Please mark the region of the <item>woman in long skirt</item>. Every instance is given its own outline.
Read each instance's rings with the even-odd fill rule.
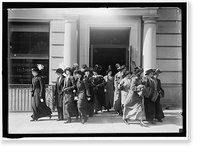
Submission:
[[[91,70],[88,68],[87,67],[84,71],[85,75],[84,74],[84,78],[89,88],[91,96],[90,100],[87,100],[87,101],[85,109],[88,116],[89,114],[89,117],[92,117],[94,113],[94,103],[93,96],[94,98],[93,92],[93,88],[91,82],[92,77]]]
[[[134,72],[135,74],[136,75],[132,77],[131,86],[129,92],[125,101],[124,104],[123,119],[126,124],[129,124],[128,120],[139,120],[141,126],[146,126],[143,121],[144,117],[144,114],[142,106],[142,99],[138,94],[139,89],[138,89],[140,86],[141,85],[140,76],[143,71],[144,70],[140,69]]]
[[[104,77],[105,82],[106,80],[105,93],[105,110],[106,108],[108,112],[113,106],[114,96],[114,78],[112,76],[112,69],[110,68],[108,68],[107,72],[106,70],[107,75],[105,76]]]
[[[93,70],[93,75],[91,79],[91,85],[92,83],[94,98],[93,96],[94,104],[94,112],[96,115],[98,111],[102,111],[102,107],[105,106],[105,95],[104,88],[106,84],[106,83],[102,75],[98,75],[99,71],[100,73],[101,67],[99,66],[97,64]]]
[[[124,108],[125,101],[129,92],[131,84],[131,75],[132,73],[128,71],[126,71],[125,75],[124,73],[124,77],[120,82],[120,83],[118,87],[121,91],[121,98],[122,112]]]
[[[36,121],[40,118],[43,117],[47,117],[51,118],[51,109],[48,107],[47,107],[45,99],[45,87],[44,78],[39,74],[40,72],[38,68],[32,68],[31,71],[32,71],[32,75],[34,76],[32,80],[32,107],[33,113],[31,122],[32,121]]]
[[[56,75],[57,73],[58,77],[56,81],[55,90],[54,94],[55,104],[57,108],[58,113],[58,117],[57,121],[63,120],[64,116],[63,118],[63,99],[64,93],[62,92],[63,90],[64,83],[65,77],[63,75],[64,72],[63,69],[59,68],[56,71]]]
[[[71,76],[71,68],[69,67],[67,67],[64,71],[66,75],[64,82],[63,91],[64,95],[63,100],[63,115],[65,120],[66,118],[66,122],[64,123],[71,123],[71,118],[74,114],[76,117],[76,121],[78,118],[78,112],[75,106],[74,97],[74,92],[73,92],[76,87],[75,80],[73,76]]]
[[[162,119],[165,117],[160,103],[160,98],[164,97],[164,91],[161,86],[161,82],[160,79],[158,79],[160,73],[163,73],[158,69],[156,69],[153,74],[154,76],[154,80],[153,78],[155,85],[155,86],[157,89],[156,88],[158,95],[159,93],[158,97],[155,102],[155,108],[156,112],[155,115],[155,119],[156,119],[160,122],[162,122]]]
[[[115,89],[114,94],[114,101],[113,106],[115,110],[118,114],[122,116],[121,97],[121,89],[118,87],[120,82],[121,82],[121,81],[123,77],[123,72],[122,72],[125,68],[125,66],[121,65],[123,66],[118,67],[118,70],[119,72],[115,74],[114,79],[114,85]]]
[[[156,114],[155,106],[155,102],[152,101],[153,91],[155,90],[154,85],[153,78],[152,80],[153,74],[153,69],[148,69],[150,70],[147,70],[145,74],[146,76],[145,78],[144,76],[143,82],[146,87],[146,91],[148,87],[149,88],[150,88],[149,92],[144,95],[144,105],[146,120],[150,122],[152,124],[154,124],[155,112]]]
[[[84,73],[82,71],[78,70],[76,71],[75,72],[75,73],[78,79],[76,84],[77,94],[78,99],[77,104],[78,110],[80,114],[82,119],[81,123],[84,124],[86,121],[87,123],[87,115],[85,107],[86,107],[87,99],[88,101],[91,96],[90,93],[89,88],[86,81],[83,78]]]

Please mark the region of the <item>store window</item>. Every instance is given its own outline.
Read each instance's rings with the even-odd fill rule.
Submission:
[[[32,76],[30,69],[37,66],[37,64],[43,64],[44,66],[43,75],[45,79],[45,83],[49,83],[49,28],[49,23],[33,22],[10,22],[9,27],[9,49],[8,54],[9,52],[9,64],[8,64],[10,68],[9,73],[9,83],[12,84],[31,84]]]

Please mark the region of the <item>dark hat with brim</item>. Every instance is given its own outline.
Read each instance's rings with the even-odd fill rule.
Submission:
[[[130,71],[126,71],[124,75],[124,77],[125,77],[130,74],[132,74],[132,72]]]
[[[134,74],[136,75],[140,74],[144,71],[143,68],[139,67],[136,67],[134,70]]]
[[[97,64],[96,64],[92,70],[92,72],[94,72],[98,73],[102,70],[102,66],[101,66]]]
[[[84,68],[84,72],[91,72],[91,69],[90,68],[86,68],[85,70]]]
[[[149,74],[154,72],[154,70],[152,69],[150,69],[146,71],[145,74],[145,75],[149,75]]]
[[[32,68],[31,71],[35,71],[35,72],[39,73],[39,69],[37,68]]]
[[[71,74],[72,70],[70,67],[67,67],[64,71],[66,74],[66,71],[69,71]]]
[[[84,72],[80,71],[82,70],[77,70],[73,72],[76,74],[83,75],[84,75]]]
[[[116,69],[120,71],[126,68],[126,67],[127,66],[123,65],[118,68]]]
[[[56,74],[57,73],[63,74],[64,73],[63,69],[59,68],[56,70]]]
[[[153,74],[155,74],[153,75],[159,74],[163,72],[158,69],[155,69]]]

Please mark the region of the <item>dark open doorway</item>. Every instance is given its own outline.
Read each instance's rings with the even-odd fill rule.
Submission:
[[[106,74],[106,70],[107,70],[109,65],[111,65],[113,72],[114,75],[117,71],[116,67],[115,66],[116,63],[119,63],[121,65],[126,64],[126,48],[94,48],[93,51],[93,65],[98,64],[102,66],[102,69],[101,74],[104,75]]]
[[[96,64],[100,65],[102,66],[102,70],[100,74],[105,75],[109,65],[111,65],[113,72],[114,75],[117,71],[116,66],[115,68],[116,63],[119,63],[120,65],[125,64],[123,65],[129,66],[129,53],[128,49],[129,45],[130,29],[129,27],[113,27],[115,28],[107,27],[94,27],[90,28],[90,66],[92,67]]]

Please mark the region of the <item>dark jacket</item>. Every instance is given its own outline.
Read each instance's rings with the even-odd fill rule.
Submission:
[[[68,76],[70,77],[66,77],[64,81],[64,85],[63,89],[64,95],[64,101],[62,102],[66,103],[69,102],[73,102],[74,98],[74,94],[73,91],[76,87],[75,80],[73,76]]]
[[[40,75],[36,75],[38,76],[33,77],[32,82],[32,92],[31,90],[32,94],[32,97],[40,98],[41,100],[41,97],[44,101],[45,99],[45,84],[43,79]]]
[[[90,90],[88,85],[85,79],[80,79],[78,80],[77,81],[76,86],[78,98],[79,102],[81,100],[85,100],[87,96],[88,97],[91,97]]]
[[[33,116],[32,114],[33,119],[37,119],[43,117],[51,115],[51,111],[49,107],[46,106],[45,95],[45,85],[44,78],[42,76],[38,75],[34,77],[33,76],[32,83],[32,107],[31,105],[33,112]],[[41,102],[41,100],[42,99],[45,101]]]
[[[58,77],[56,82],[54,95],[55,97],[55,105],[58,107],[63,107],[63,97],[64,95],[63,90],[65,77],[63,76],[62,75],[61,80],[60,77]],[[60,81],[58,80],[60,79]]]
[[[161,86],[161,82],[160,79],[157,79],[157,90],[160,96],[160,97],[164,97],[165,94],[164,91]]]

